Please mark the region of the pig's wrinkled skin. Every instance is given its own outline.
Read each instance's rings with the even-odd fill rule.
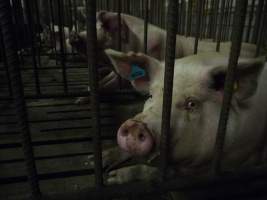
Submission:
[[[222,102],[224,78],[227,69],[228,57],[224,55],[216,53],[201,53],[201,54],[190,56],[176,60],[175,64],[172,105],[171,118],[171,138],[169,159],[171,168],[178,174],[187,174],[206,173],[210,170],[219,118]],[[267,109],[266,105],[267,99],[267,68],[263,64],[263,58],[240,58],[238,63],[237,72],[237,80],[231,104],[226,136],[222,163],[224,168],[235,169],[233,168],[248,166],[255,164],[256,159],[259,154],[259,145],[264,137],[264,130],[266,119]],[[126,75],[125,66],[136,63],[145,68],[149,74],[153,74],[150,79],[139,80],[139,84],[134,87],[138,88],[146,84],[152,97],[147,100],[141,113],[123,123],[117,133],[117,139],[122,151],[114,156],[103,157],[108,161],[119,159],[119,156],[126,155],[148,158],[158,152],[159,147],[162,106],[164,63],[143,54],[127,54],[111,50],[105,50],[118,73],[123,77]],[[133,176],[132,172],[138,170],[133,167],[129,168],[124,168],[113,171],[107,179],[108,183],[119,183],[146,178],[147,179],[153,179],[153,173],[148,174],[146,170],[155,169],[150,166],[135,166],[139,171],[139,175]]]
[[[99,55],[98,61],[102,61],[105,57],[103,54],[103,50],[109,48],[116,49],[118,42],[118,17],[117,13],[104,11],[99,11],[96,16],[97,20],[96,24],[97,32],[98,57]],[[144,48],[144,20],[127,14],[121,14],[121,24],[122,52],[127,52],[131,51],[138,52],[142,52]],[[164,61],[166,41],[166,31],[152,24],[148,24],[147,54],[159,60]],[[175,57],[178,58],[184,57],[193,54],[195,39],[192,37],[188,37],[177,35],[176,40],[176,53]],[[79,33],[72,33],[70,39],[70,43],[77,51],[86,56],[86,45],[87,39],[86,30]],[[198,52],[213,52],[216,48],[216,43],[204,40],[203,41],[199,41]],[[253,57],[256,48],[253,44],[243,43],[241,54],[242,57]],[[118,88],[118,76],[113,72],[109,75],[112,76],[112,81],[107,82],[103,82],[100,84],[100,88],[104,87],[113,90]],[[227,55],[230,49],[230,42],[222,42],[220,46],[220,52]]]

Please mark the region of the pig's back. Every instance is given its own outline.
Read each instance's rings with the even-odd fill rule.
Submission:
[[[180,45],[182,48],[182,55],[185,56],[192,55],[194,52],[195,38],[191,37],[179,36],[179,41]],[[216,50],[217,43],[216,42],[212,42],[210,39],[207,39],[203,40],[199,40],[198,45],[198,51],[199,53],[204,52],[215,52]],[[256,45],[247,43],[242,43],[242,48],[240,56],[243,57],[249,58],[253,58],[255,56],[256,50]],[[220,45],[220,53],[221,53],[225,55],[229,55],[231,46],[231,42],[221,42]]]

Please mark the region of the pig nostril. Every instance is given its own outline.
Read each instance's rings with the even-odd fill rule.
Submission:
[[[129,132],[126,128],[125,130],[122,131],[122,136],[127,136]]]
[[[142,133],[141,132],[138,136],[138,139],[143,142],[145,139],[145,135]]]

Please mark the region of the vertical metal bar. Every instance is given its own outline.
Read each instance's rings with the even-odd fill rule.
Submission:
[[[219,10],[219,0],[215,0],[214,11],[214,22],[212,32],[212,37],[214,40],[215,42],[216,40],[217,26],[217,22]]]
[[[88,65],[89,73],[90,87],[91,91],[90,93],[91,101],[92,123],[94,134],[94,146],[95,168],[95,176],[96,176],[95,180],[96,186],[100,187],[103,185],[102,168],[102,151],[101,142],[100,119],[100,107],[99,103],[98,84],[98,72],[96,68],[97,60],[96,62],[97,55],[97,51],[96,18],[96,0],[87,0],[86,10],[87,16],[87,36],[88,40],[87,43]]]
[[[230,38],[231,26],[232,13],[233,7],[233,2],[235,1],[231,0],[230,0],[229,15],[228,16],[227,23],[226,34],[225,39],[228,40],[230,39],[229,36]]]
[[[52,47],[53,45],[55,55],[57,54],[56,41],[56,37],[54,25],[55,25],[54,9],[53,6],[53,0],[50,0],[49,3],[50,3],[49,7],[50,5],[51,17],[51,29],[52,33],[51,35],[52,43]],[[57,63],[57,56],[55,56],[56,61]],[[50,24],[49,25],[50,27]]]
[[[185,28],[186,24],[185,26],[186,20],[186,2],[187,1],[183,0],[181,2],[181,12],[182,16],[181,27],[182,28],[181,33],[183,36],[185,33]]]
[[[255,21],[253,34],[252,37],[252,43],[255,43],[256,44],[259,31],[261,18],[264,4],[264,0],[258,0],[258,4],[256,12],[256,17]]]
[[[197,54],[198,48],[198,42],[200,34],[201,18],[202,8],[203,0],[198,0],[197,3],[197,14],[196,27],[196,31],[194,47],[194,54]]]
[[[31,137],[29,128],[28,124],[28,120],[25,100],[24,97],[23,85],[21,77],[18,56],[16,50],[14,28],[12,25],[12,21],[10,1],[2,0],[0,2],[0,21],[3,38],[8,66],[10,71],[10,77],[13,93],[14,102],[18,121],[18,126],[20,129],[22,137],[22,146],[25,158],[25,161],[28,179],[30,185],[31,193],[34,198],[39,198],[41,194],[38,181],[38,177],[35,164],[33,150],[31,143]]]
[[[187,20],[187,25],[186,36],[190,36],[191,34],[191,30],[192,16],[192,10],[193,2],[194,1],[190,0],[188,2],[188,9],[187,13],[188,17]]]
[[[37,44],[37,51],[38,65],[41,66],[41,57],[40,53],[41,47],[41,32],[40,28],[41,26],[40,19],[39,10],[39,6],[37,0],[34,0],[34,6],[35,10],[36,22],[34,22],[34,28],[36,31],[34,31],[35,33],[34,37],[36,37],[36,32],[37,32],[38,37]]]
[[[106,9],[109,10],[110,8],[109,4],[109,0],[106,0]]]
[[[60,43],[60,56],[62,68],[62,73],[64,88],[64,92],[67,93],[68,91],[67,73],[66,72],[66,62],[64,44],[65,44],[64,37],[64,20],[62,10],[64,5],[62,1],[61,0],[57,0],[58,12],[58,22]]]
[[[78,23],[77,16],[77,7],[76,0],[73,0],[73,5],[74,11],[73,9],[74,15],[74,24],[75,32],[78,32],[78,26],[77,21]]]
[[[221,161],[223,152],[223,148],[225,139],[227,123],[228,119],[230,106],[233,92],[233,87],[235,79],[236,73],[236,67],[238,62],[238,58],[240,54],[242,39],[244,28],[246,16],[246,11],[248,0],[238,0],[236,1],[234,21],[233,27],[231,51],[230,54],[227,73],[224,88],[224,93],[222,107],[220,117],[215,145],[213,165],[215,174],[221,172]]]
[[[149,13],[148,8],[149,10],[149,0],[144,0],[145,5],[144,6],[145,10],[144,13],[145,11],[144,16],[144,52],[146,55],[147,51],[147,43],[148,27],[148,23]]]
[[[69,10],[68,8],[69,12],[69,29],[72,30],[73,26],[73,17],[72,6],[72,2],[73,1],[69,0],[68,1]]]
[[[225,0],[221,0],[221,7],[220,5],[221,9],[219,22],[219,26],[217,34],[217,40],[216,51],[218,52],[220,49],[220,45],[222,33],[223,23],[224,16],[225,4]]]
[[[24,44],[23,44],[25,40],[25,24],[24,20],[22,4],[21,5],[21,0],[13,0],[12,2],[13,4],[14,14],[13,14],[15,18],[17,29],[20,31],[17,31],[17,38],[20,38],[17,40],[18,48],[20,51],[23,48]],[[22,57],[22,54],[21,55]]]
[[[178,1],[178,7],[177,5],[178,9],[177,7],[178,11],[177,12],[179,13],[177,17],[178,17],[177,22],[177,33],[180,34],[181,32],[181,15],[182,15],[181,11],[180,7],[181,8],[180,4],[180,0],[176,0]]]
[[[177,0],[170,0],[169,2],[168,9],[167,32],[165,60],[164,89],[163,97],[162,114],[161,134],[160,153],[160,168],[163,181],[166,177],[166,173],[168,162],[167,164],[169,152],[170,126],[171,116],[172,95],[173,85],[173,76],[174,70],[175,56],[176,36],[177,28],[176,23],[177,25],[178,11],[178,4]]]
[[[205,30],[206,16],[205,11],[205,7],[207,6],[205,6],[207,1],[205,0],[203,0],[203,2],[201,11],[201,15],[202,19],[201,21],[200,36],[201,39],[206,36],[204,36]]]
[[[252,0],[252,2],[250,6],[249,20],[246,34],[246,38],[245,41],[248,42],[249,42],[251,30],[252,23],[254,14],[255,2],[255,0]]]
[[[12,88],[11,83],[9,70],[7,62],[7,59],[5,51],[5,47],[3,39],[3,37],[1,29],[0,30],[0,42],[1,54],[2,54],[1,56],[3,60],[4,67],[6,72],[7,81],[9,93],[10,98],[12,95]]]
[[[35,38],[35,32],[33,27],[34,25],[32,13],[32,8],[30,3],[29,0],[25,0],[25,4],[27,16],[28,21],[29,25],[29,29],[30,35],[29,40],[30,38],[31,48],[32,58],[34,74],[35,84],[35,88],[36,92],[39,96],[40,93],[41,95],[39,74],[37,64],[36,55]]]
[[[229,11],[230,5],[230,0],[227,0],[226,3],[224,11],[224,17],[223,24],[222,35],[222,39],[225,40],[226,38],[227,25],[227,21],[229,16],[230,9]]]
[[[212,28],[214,27],[212,27],[214,24],[214,15],[215,1],[213,0],[211,0],[210,7],[211,5],[210,9],[209,18],[208,29],[208,33],[207,37],[210,38],[212,37]]]
[[[160,12],[161,10],[162,9],[159,5],[159,0],[157,0],[155,5],[156,19],[156,25],[159,26],[160,24],[160,18],[162,14],[163,13]],[[159,13],[160,13],[161,13],[160,15]]]
[[[265,0],[265,2],[263,14],[261,21],[261,23],[259,33],[257,40],[257,47],[255,57],[259,56],[262,45],[264,33],[265,33],[267,28],[266,29],[267,19],[267,0]]]
[[[117,47],[120,52],[121,50],[121,0],[117,0],[118,2],[118,44],[117,45],[119,46]]]

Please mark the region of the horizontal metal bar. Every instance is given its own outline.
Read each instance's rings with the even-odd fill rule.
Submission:
[[[52,93],[37,95],[25,95],[25,98],[28,99],[40,99],[59,98],[69,98],[85,96],[90,96],[90,92],[84,92],[72,93],[70,92],[66,94],[64,93]],[[100,93],[101,95],[101,99],[104,100],[108,98],[113,99],[111,98],[116,98],[116,96],[123,96],[131,98],[129,95],[132,95],[132,97],[137,97],[145,98],[148,96],[142,96],[136,92],[132,90],[121,90],[113,92]],[[0,101],[12,100],[12,98],[8,97],[0,97]]]
[[[32,142],[32,146],[36,146],[51,145],[60,144],[77,143],[89,141],[91,142],[92,141],[92,137],[79,137],[81,138],[76,138],[60,139],[52,140],[36,141]],[[7,143],[5,144],[0,144],[0,149],[15,148],[17,148],[23,146],[19,143]],[[115,135],[113,136],[102,136],[101,138],[102,142],[104,140],[113,140],[115,139]]]

